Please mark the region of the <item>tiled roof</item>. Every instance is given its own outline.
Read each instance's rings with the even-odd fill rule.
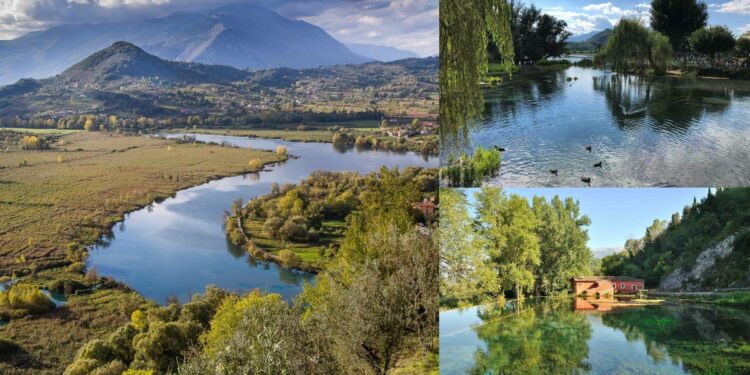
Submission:
[[[572,280],[577,282],[594,281],[601,281],[606,280],[618,282],[616,281],[645,281],[642,279],[626,276],[577,276],[572,278]]]

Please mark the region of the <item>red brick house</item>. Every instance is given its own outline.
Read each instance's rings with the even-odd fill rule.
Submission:
[[[571,278],[571,288],[575,296],[585,294],[589,296],[610,294],[631,294],[636,293],[640,290],[644,289],[644,280],[626,276],[581,276]]]

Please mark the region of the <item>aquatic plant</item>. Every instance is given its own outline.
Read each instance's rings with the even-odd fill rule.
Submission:
[[[467,187],[480,186],[483,180],[488,177],[494,176],[500,168],[501,160],[500,150],[492,148],[484,149],[479,145],[471,157],[465,154],[457,158],[450,158],[445,166],[440,169],[441,180],[446,181],[449,187]]]

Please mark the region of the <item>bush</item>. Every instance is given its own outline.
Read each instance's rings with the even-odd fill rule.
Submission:
[[[700,53],[709,55],[713,57],[717,53],[731,51],[735,46],[736,42],[732,33],[726,26],[708,26],[695,31],[688,38],[688,42],[692,50]]]
[[[284,220],[282,218],[277,216],[274,216],[267,219],[263,225],[263,231],[273,238],[277,238],[279,235],[279,231],[284,224]]]
[[[301,258],[294,252],[288,249],[284,249],[279,252],[278,257],[280,263],[283,267],[288,268],[295,268],[301,266]]]
[[[283,226],[279,230],[279,234],[282,239],[296,241],[303,241],[307,239],[307,226],[304,218],[300,216],[294,216],[286,221]]]
[[[276,147],[276,154],[282,156],[286,156],[287,154],[287,147],[285,146],[280,145]]]
[[[557,59],[553,60],[541,60],[535,63],[535,65],[542,66],[570,66],[572,65],[571,61],[570,61],[566,59]]]
[[[258,171],[262,170],[264,166],[262,161],[261,160],[256,158],[257,159],[253,159],[249,160],[248,166],[251,171]]]
[[[77,290],[85,289],[85,285],[79,281],[67,279],[56,279],[47,285],[48,289],[53,292],[62,293],[66,295],[74,294]]]
[[[18,317],[30,314],[39,314],[50,311],[55,310],[55,304],[43,293],[34,285],[17,284],[12,286],[8,291],[0,292],[0,312],[4,315]]]
[[[25,136],[21,139],[20,143],[23,150],[39,150],[47,148],[47,145],[44,139],[38,137],[34,135],[29,136]]]
[[[80,262],[70,264],[67,268],[68,272],[75,273],[83,274],[85,270],[85,264]]]

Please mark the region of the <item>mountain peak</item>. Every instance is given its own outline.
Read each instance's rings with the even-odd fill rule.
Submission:
[[[243,79],[248,73],[229,67],[176,62],[164,60],[148,53],[132,43],[119,41],[106,48],[91,55],[63,72],[61,76],[64,80],[89,84],[105,85],[109,82],[125,79],[134,79],[145,78],[152,79],[167,83],[178,82],[205,82],[228,81]]]

